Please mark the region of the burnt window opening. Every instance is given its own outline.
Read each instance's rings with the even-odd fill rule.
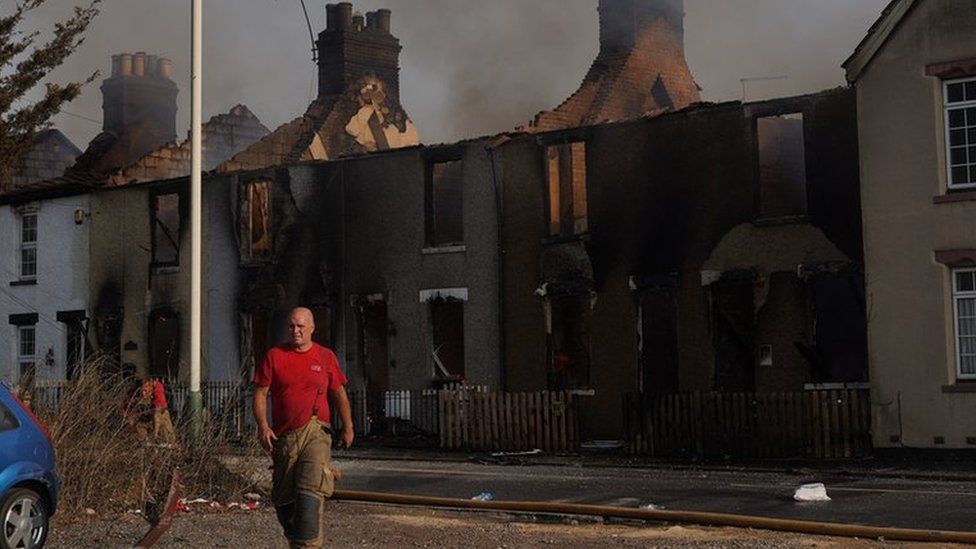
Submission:
[[[268,181],[256,181],[246,183],[242,189],[241,200],[240,218],[241,222],[240,255],[242,261],[253,261],[265,259],[269,256],[271,251],[270,210],[270,185]]]
[[[180,193],[158,193],[152,196],[152,261],[154,267],[172,267],[179,266],[180,242],[182,231],[182,213]]]
[[[432,162],[428,167],[426,190],[426,244],[431,247],[442,247],[462,244],[464,239],[463,230],[463,195],[462,160],[454,160],[442,162]]]
[[[372,393],[390,390],[390,352],[389,339],[391,334],[387,303],[380,294],[356,299],[358,328],[358,353],[365,389]],[[385,415],[384,402],[371,399],[367,404],[367,412],[374,417]]]
[[[712,330],[716,389],[720,391],[753,391],[755,387],[755,350],[756,320],[754,302],[754,274],[750,272],[729,272],[721,280],[710,287],[710,299],[712,306]]]
[[[662,109],[673,108],[674,104],[661,75],[659,75],[651,89],[651,94],[657,107]]]
[[[431,357],[437,378],[461,381],[465,379],[464,315],[464,303],[461,299],[437,297],[429,301],[431,325]]]
[[[640,355],[639,386],[642,392],[649,394],[663,394],[677,392],[679,388],[679,371],[677,329],[677,287],[675,283],[645,287],[637,294],[639,310]]]
[[[803,348],[799,345],[800,350],[813,366],[813,377],[815,382],[862,382],[868,380],[867,361],[867,346],[865,300],[863,287],[858,273],[839,272],[834,274],[813,277],[807,282],[813,323],[812,330],[812,348]]]
[[[20,235],[19,258],[20,274],[19,279],[22,281],[32,281],[37,279],[37,254],[38,232],[38,219],[36,211],[26,211],[20,215]]]
[[[176,312],[170,309],[162,309],[151,312],[149,319],[149,372],[152,377],[174,380],[179,378],[180,367],[180,317]]]
[[[549,198],[549,217],[550,235],[568,237],[584,234],[588,231],[586,168],[586,147],[584,142],[575,142],[565,144],[548,146],[545,151],[546,169],[546,176]]]
[[[241,317],[241,329],[242,355],[241,376],[246,379],[252,379],[256,368],[263,363],[266,353],[273,345],[271,313],[266,311],[256,310],[243,313]]]
[[[65,375],[68,380],[77,380],[83,366],[88,345],[87,340],[86,313],[82,311],[63,311],[57,313],[57,320],[65,325]]]
[[[591,299],[589,295],[570,295],[549,298],[548,305],[550,312],[549,356],[548,382],[550,390],[568,390],[590,388],[590,367]]]
[[[756,127],[759,168],[760,200],[760,214],[762,218],[773,218],[805,215],[807,211],[807,185],[803,113],[794,113],[785,115],[756,118]]]

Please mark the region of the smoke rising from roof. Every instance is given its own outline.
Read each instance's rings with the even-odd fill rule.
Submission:
[[[353,6],[359,13],[387,7],[392,10],[392,31],[405,46],[401,58],[402,101],[427,143],[443,142],[510,129],[531,119],[539,111],[555,107],[577,89],[598,50],[597,0],[493,0],[359,0]],[[742,99],[742,78],[784,76],[789,79],[754,82],[747,86],[747,99],[803,93],[843,85],[841,65],[889,0],[686,0],[685,40],[688,62],[706,101]],[[204,118],[226,111],[238,103],[246,104],[270,129],[301,114],[316,92],[316,71],[311,58],[311,44],[299,0],[209,0],[205,3]],[[189,3],[175,3],[170,0],[103,0],[101,15],[95,20],[80,51],[53,75],[55,80],[82,79],[96,69],[109,76],[111,53],[141,51],[172,58],[179,95],[178,132],[184,136],[189,122]],[[81,148],[100,130],[100,124],[62,113],[54,122]],[[97,83],[86,88],[82,96],[64,109],[71,113],[101,121],[101,98]],[[67,14],[74,0],[50,2],[28,21],[43,31]],[[325,0],[306,0],[316,35],[325,26]]]

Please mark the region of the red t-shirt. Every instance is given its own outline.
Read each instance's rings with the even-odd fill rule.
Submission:
[[[308,351],[300,352],[289,346],[274,347],[268,352],[262,365],[256,370],[253,382],[257,387],[269,387],[272,405],[273,430],[279,435],[305,426],[315,414],[325,425],[330,423],[330,411],[328,401],[328,393],[339,389],[347,383],[347,379],[339,368],[337,358],[331,350],[314,343]]]

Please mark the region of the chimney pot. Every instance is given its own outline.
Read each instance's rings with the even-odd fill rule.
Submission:
[[[173,70],[173,61],[167,58],[159,58],[158,63],[158,71],[159,77],[165,79],[172,80]]]
[[[376,13],[376,24],[378,29],[385,33],[391,33],[391,10],[387,9],[379,9]]]
[[[336,30],[338,27],[338,21],[339,17],[337,4],[326,4],[326,15],[327,19],[326,30]]]
[[[124,53],[120,55],[120,65],[119,76],[130,76],[132,73],[133,65],[133,61],[132,54]]]
[[[146,60],[146,56],[145,52],[137,52],[133,58],[133,73],[135,76],[144,77],[145,75]]]
[[[375,12],[366,12],[366,29],[375,29],[377,26],[377,20]]]
[[[361,31],[365,27],[364,18],[361,13],[355,13],[352,18],[352,26],[353,30],[357,31]]]
[[[111,56],[112,64],[112,69],[111,73],[114,78],[120,75],[121,69],[121,55],[116,54]]]
[[[353,7],[351,3],[347,2],[341,2],[336,6],[337,14],[337,21],[336,30],[348,30],[352,25],[352,21]]]
[[[172,64],[170,60],[141,52],[134,54],[125,53],[113,56],[113,75],[102,82],[101,89],[103,96],[103,131],[110,132],[120,137],[126,135],[129,143],[120,165],[125,165],[136,160],[147,152],[176,137],[177,85],[165,77],[172,72]],[[117,62],[118,74],[114,71]]]

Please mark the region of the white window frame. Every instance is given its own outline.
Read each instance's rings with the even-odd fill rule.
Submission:
[[[33,281],[37,279],[38,267],[38,257],[37,248],[39,227],[37,211],[27,211],[20,214],[19,233],[18,264],[19,266],[19,279],[22,281]],[[34,254],[33,273],[27,274],[25,271],[24,253],[28,250],[33,250]],[[34,239],[30,241],[24,240],[25,226],[26,219],[33,219],[34,224],[33,231]]]
[[[25,325],[17,326],[17,368],[18,375],[23,376],[24,372],[24,365],[30,364],[36,373],[37,361],[37,334],[36,325],[31,324]],[[26,333],[30,333],[32,350],[30,354],[24,354],[24,342]]]
[[[976,77],[968,77],[944,80],[942,88],[943,96],[944,126],[946,178],[946,182],[948,190],[976,189],[976,180],[966,184],[953,184],[952,167],[950,120],[949,119],[950,111],[969,108],[976,107],[976,100],[956,102],[950,104],[948,100],[948,89],[950,85],[962,83],[976,82]],[[967,143],[967,147],[976,147],[976,143]],[[972,159],[967,165],[971,165],[976,162],[976,159]]]
[[[959,291],[957,275],[963,273],[976,273],[976,268],[957,268],[950,270],[953,307],[953,317],[955,349],[956,375],[958,379],[965,380],[976,380],[976,373],[971,373],[967,374],[962,372],[962,362],[960,324],[959,309],[959,302],[964,299],[976,299],[976,287],[971,291]]]

